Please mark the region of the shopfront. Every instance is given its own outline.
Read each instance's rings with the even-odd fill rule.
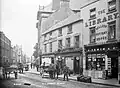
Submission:
[[[117,43],[109,43],[98,45],[89,45],[85,46],[86,60],[86,75],[92,76],[94,78],[104,78],[104,74],[103,71],[107,70],[107,74],[108,78],[118,78],[118,61],[120,46],[119,48],[120,43],[116,42]]]
[[[63,64],[67,64],[65,65],[68,66],[70,70],[74,72],[75,74],[79,74],[80,70],[80,66],[82,69],[83,64],[82,61],[83,63],[82,58],[82,51],[81,50],[77,51],[76,51],[70,50],[72,51],[64,51],[58,52],[56,53],[56,57],[60,57],[62,61]]]

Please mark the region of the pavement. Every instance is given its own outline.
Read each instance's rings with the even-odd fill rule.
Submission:
[[[106,79],[108,80],[100,79],[96,79],[92,78],[92,83],[95,84],[105,85],[110,86],[116,87],[120,87],[120,84],[119,84],[117,79],[113,78],[115,79]],[[36,68],[32,69],[28,69],[30,70],[25,72],[27,72],[35,74],[40,75],[40,72],[37,72]],[[71,75],[70,77],[69,75],[69,80],[72,80],[77,81],[77,76],[79,75]],[[63,75],[59,75],[59,78],[63,78]],[[44,73],[45,77],[46,76],[50,74]]]

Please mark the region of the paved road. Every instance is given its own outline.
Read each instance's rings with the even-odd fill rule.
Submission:
[[[49,79],[48,76],[47,76],[43,78],[42,78],[38,75],[30,73],[25,72],[24,74],[19,74],[19,75],[18,79],[14,79],[12,76],[11,79],[7,80],[5,80],[1,82],[3,87],[1,88],[5,87],[3,88],[116,88],[118,87],[113,87],[102,85],[87,83],[79,82],[70,80],[68,81],[63,81],[63,79],[56,80],[54,79]]]

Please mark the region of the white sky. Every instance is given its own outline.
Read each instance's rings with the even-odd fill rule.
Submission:
[[[23,51],[29,56],[31,56],[33,53],[34,48],[33,50],[33,48],[35,44],[37,41],[37,31],[36,27],[37,17],[37,12],[39,8],[39,5],[43,5],[45,6],[49,4],[52,0],[0,0],[1,5],[0,5],[1,7],[0,14],[2,14],[1,18],[2,18],[0,25],[0,31],[2,28],[2,30],[7,37],[11,40],[12,45],[17,45],[15,44],[22,45]]]

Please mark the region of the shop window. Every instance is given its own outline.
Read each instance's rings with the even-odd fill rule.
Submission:
[[[71,24],[69,25],[68,26],[68,34],[72,33],[72,24]]]
[[[90,9],[90,19],[92,19],[96,18],[96,8],[92,8],[94,9]]]
[[[52,42],[50,42],[50,52],[52,52]]]
[[[95,33],[96,35],[95,28],[96,27],[92,27],[91,29],[90,27],[90,43],[95,43],[96,42],[96,38]]]
[[[94,58],[90,57],[92,58],[87,58],[86,62],[86,66],[87,70],[94,70],[92,69],[97,70],[104,70],[105,68],[105,58]]]
[[[108,12],[112,12],[116,11],[116,0],[108,0]]]
[[[70,46],[70,38],[66,38],[66,47],[69,48]]]
[[[62,36],[62,29],[61,27],[58,31],[58,36]]]
[[[58,40],[58,49],[62,49],[62,40]]]
[[[116,33],[116,22],[114,21],[109,23],[108,24],[108,40],[110,40],[115,39]]]
[[[78,47],[79,47],[79,35],[77,36],[75,36],[75,45],[73,46]]]

